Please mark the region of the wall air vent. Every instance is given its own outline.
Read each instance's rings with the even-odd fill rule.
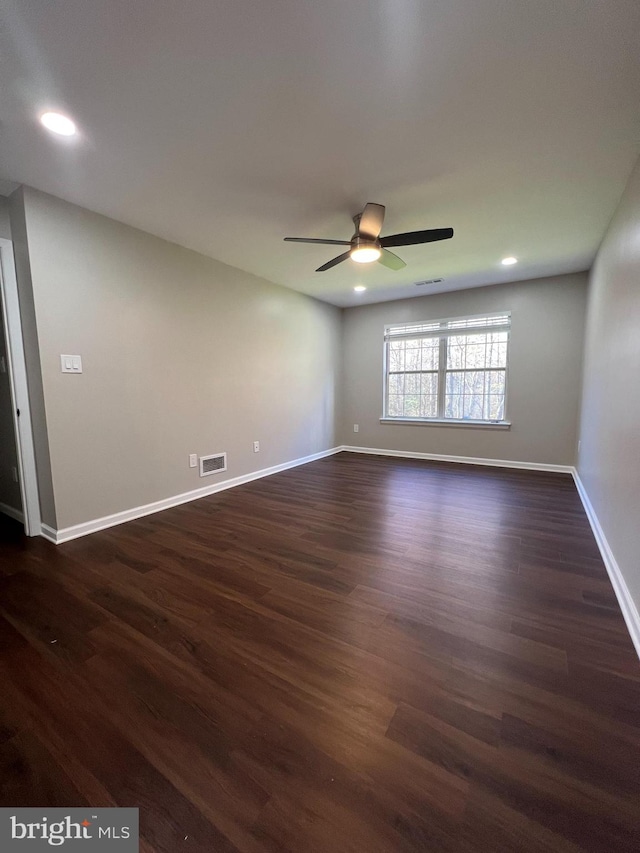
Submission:
[[[438,284],[443,282],[445,280],[442,278],[435,278],[433,279],[415,282],[415,286],[420,286],[433,285]]]
[[[202,477],[228,470],[227,469],[227,454],[226,453],[219,453],[207,456],[200,457],[200,477]]]

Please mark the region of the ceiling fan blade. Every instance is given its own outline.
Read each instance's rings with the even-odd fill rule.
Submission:
[[[378,262],[388,268],[394,270],[399,270],[405,267],[406,263],[398,256],[386,249],[382,249],[382,252]]]
[[[333,267],[346,260],[350,257],[350,251],[348,251],[338,256],[329,261],[317,269],[316,272],[322,272],[327,270]]]
[[[306,238],[284,237],[284,241],[312,244],[335,245],[350,245],[350,241],[313,238]]]
[[[358,229],[359,236],[365,236],[377,239],[382,229],[385,213],[385,206],[373,203],[367,203],[360,217]]]
[[[445,228],[441,229],[434,229],[396,234],[381,238],[380,243],[382,247],[392,247],[414,245],[449,239],[453,237],[454,232],[452,228]]]

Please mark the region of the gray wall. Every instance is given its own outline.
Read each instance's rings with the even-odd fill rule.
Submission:
[[[341,434],[343,444],[394,450],[552,464],[571,465],[575,462],[587,283],[587,273],[440,294],[347,309],[343,312],[344,400]],[[383,331],[385,324],[470,315],[503,310],[512,311],[512,327],[509,360],[508,417],[512,424],[510,431],[451,426],[381,424],[383,376]],[[359,424],[359,433],[353,433],[353,423]]]
[[[585,351],[585,371],[580,433],[581,445],[578,464],[579,474],[610,546],[636,604],[640,609],[640,161],[634,172],[600,249],[592,271],[588,309]]]
[[[199,478],[197,470],[188,468],[188,455],[227,451],[229,468],[219,479],[234,477],[331,448],[336,444],[336,389],[338,384],[341,311],[124,225],[36,191],[24,189],[24,207],[58,529],[212,484],[216,477]],[[59,355],[81,354],[83,375],[62,375]],[[260,440],[261,453],[253,454],[252,441]]]

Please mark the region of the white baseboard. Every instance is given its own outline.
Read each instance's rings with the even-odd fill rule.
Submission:
[[[57,536],[59,532],[45,523],[41,523],[41,536],[47,540],[55,544],[58,544]]]
[[[615,558],[584,486],[575,467],[572,472],[578,493],[580,497],[610,579],[631,638],[639,658],[640,658],[640,615],[637,607],[631,595],[621,570]]]
[[[506,460],[475,457],[456,456],[428,453],[413,452],[374,448],[351,446],[341,446],[341,450],[350,452],[385,456],[457,463],[462,464],[519,469],[572,474],[574,469],[569,465],[563,465]]]
[[[59,544],[114,526],[195,500],[295,467],[330,456],[341,451],[342,447],[334,448],[237,477],[222,481],[184,493],[100,518],[65,528],[56,530],[45,524],[41,524],[41,536],[55,544]]]
[[[15,520],[21,523],[24,523],[24,516],[22,511],[16,509],[3,502],[0,502],[0,512],[1,512]]]

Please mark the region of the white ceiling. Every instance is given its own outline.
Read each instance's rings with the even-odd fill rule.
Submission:
[[[214,0],[3,0],[0,25],[0,179],[28,184],[337,305],[419,295],[415,280],[444,276],[443,290],[588,269],[640,149],[640,2],[636,0]],[[384,233],[453,226],[454,240],[398,250],[409,266],[396,274],[376,264],[364,267],[349,261],[321,275],[313,270],[341,249],[282,243],[284,235],[351,238],[351,218],[368,200],[388,206]],[[68,112],[81,127],[81,138],[71,142],[51,137],[35,120],[46,107]],[[502,268],[498,261],[507,254],[520,258],[518,267]],[[352,293],[358,282],[369,288],[363,296]]]

